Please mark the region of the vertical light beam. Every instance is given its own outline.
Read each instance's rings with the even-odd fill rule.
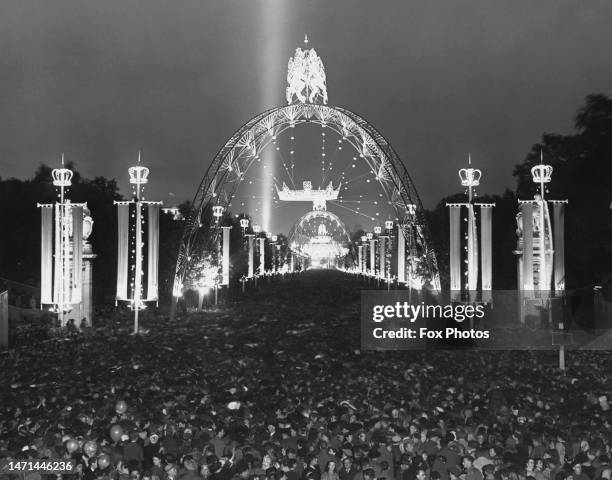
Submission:
[[[284,85],[286,78],[286,70],[288,59],[286,52],[290,50],[287,37],[287,26],[288,22],[286,4],[286,0],[263,0],[260,12],[261,17],[258,25],[263,25],[263,44],[259,51],[260,55],[261,75],[263,76],[262,89],[260,93],[261,105],[260,111],[280,105],[284,98]],[[275,165],[276,161],[274,149],[267,148],[261,153],[262,165],[261,171],[262,225],[264,231],[271,231],[271,214],[273,195],[273,180],[276,170]]]

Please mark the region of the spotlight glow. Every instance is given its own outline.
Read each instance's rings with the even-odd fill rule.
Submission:
[[[261,71],[265,71],[260,94],[262,111],[280,104],[283,99],[284,86],[286,78],[287,46],[293,44],[287,37],[287,2],[283,0],[263,0],[261,10],[261,17],[258,24],[262,25],[263,45],[259,46]],[[262,212],[261,223],[264,231],[269,231],[273,227],[270,223],[273,195],[270,179],[274,178],[276,169],[274,148],[267,148],[262,152],[263,162],[269,167],[261,170],[261,184]]]

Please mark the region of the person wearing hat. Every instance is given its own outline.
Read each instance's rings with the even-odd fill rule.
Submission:
[[[339,480],[353,480],[357,474],[357,468],[353,465],[353,461],[350,456],[346,456],[342,461],[342,466],[338,472]]]

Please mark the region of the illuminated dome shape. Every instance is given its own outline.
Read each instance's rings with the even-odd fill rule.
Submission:
[[[289,244],[292,250],[311,259],[312,267],[330,267],[336,259],[344,256],[348,253],[348,249],[345,245],[350,241],[349,235],[343,222],[338,216],[329,211],[315,210],[305,214],[294,224],[288,236]]]

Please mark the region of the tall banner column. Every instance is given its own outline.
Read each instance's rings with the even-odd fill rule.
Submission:
[[[376,264],[375,266],[376,261],[375,240],[371,238],[370,243],[370,275],[375,276],[376,272]]]
[[[79,205],[73,205],[71,209],[72,217],[72,249],[71,302],[74,305],[82,303],[83,248],[83,207]],[[80,324],[82,318],[76,318],[77,327]]]
[[[363,273],[363,247],[364,246],[360,245],[358,247],[358,268],[360,273]]]
[[[468,255],[468,279],[467,286],[471,296],[474,295],[477,289],[478,275],[478,249],[477,230],[475,218],[474,205],[472,204],[467,204],[468,214],[468,237],[467,241]]]
[[[248,235],[248,277],[251,278],[254,276],[254,239],[253,235]]]
[[[228,286],[229,284],[230,254],[229,256],[230,238],[230,232],[231,226],[222,226],[223,234],[223,243],[222,266],[222,284]]]
[[[129,210],[130,202],[117,202],[118,222],[118,248],[116,302],[119,300],[128,300],[128,258],[129,236]]]
[[[382,279],[386,278],[386,255],[385,251],[386,241],[385,243],[386,238],[384,236],[379,238],[379,277]]]
[[[41,305],[53,303],[52,289],[53,285],[53,205],[39,205],[41,208]]]
[[[158,276],[159,242],[159,225],[160,203],[148,203],[148,246],[147,291],[146,301],[158,301]]]
[[[534,287],[533,262],[533,203],[529,202],[525,202],[521,204],[523,232],[522,259],[523,267],[522,277],[523,279],[523,284],[519,286],[521,290],[529,291],[533,291]]]
[[[492,204],[480,204],[481,220],[481,250],[482,254],[481,258],[482,278],[482,301],[487,302],[491,301],[492,279]]]
[[[259,274],[262,275],[265,271],[265,238],[259,238],[259,247],[260,259]]]
[[[404,226],[398,223],[398,237],[397,235],[398,243],[397,268],[398,274],[398,283],[405,283],[406,279],[405,247],[405,243]]]
[[[564,235],[564,216],[565,204],[568,201],[552,201],[553,205],[553,209],[554,223],[553,227],[554,231],[554,286],[555,292],[560,293],[565,291],[565,273],[564,252],[565,248]]]
[[[449,205],[450,223],[450,285],[451,295],[455,298],[460,295],[461,289],[460,236],[460,205],[453,205]]]

